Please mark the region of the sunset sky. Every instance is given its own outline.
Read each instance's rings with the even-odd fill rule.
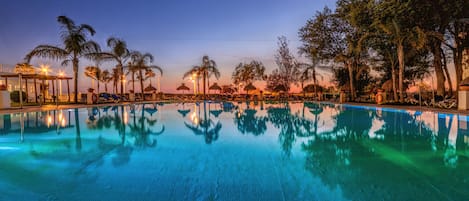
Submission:
[[[161,83],[162,91],[167,92],[175,92],[175,88],[183,82],[190,86],[190,81],[182,81],[182,74],[192,66],[199,64],[203,55],[208,55],[217,62],[222,75],[219,84],[229,84],[234,67],[241,62],[248,62],[254,59],[259,60],[265,64],[268,74],[275,68],[274,55],[277,48],[277,37],[284,35],[288,38],[292,52],[296,53],[299,42],[297,33],[300,27],[319,10],[325,6],[334,7],[334,1],[322,0],[240,0],[232,1],[210,0],[197,0],[117,1],[101,1],[83,0],[79,1],[63,0],[47,0],[41,1],[10,0],[1,3],[0,12],[0,64],[10,66],[22,61],[25,55],[36,46],[40,44],[62,45],[59,39],[59,25],[55,18],[60,15],[65,15],[74,20],[76,24],[86,23],[94,27],[97,33],[92,39],[100,43],[104,51],[108,50],[105,44],[106,39],[111,36],[124,39],[131,50],[137,50],[153,54],[155,58],[155,64],[163,67],[164,73]],[[89,78],[82,76],[84,67],[95,63],[82,59],[80,63],[79,85],[82,92],[90,86]],[[54,70],[65,70],[68,75],[72,75],[70,66],[62,67],[52,60],[42,59],[32,59],[32,65],[50,64]],[[110,69],[116,64],[112,63],[104,63],[101,68]]]

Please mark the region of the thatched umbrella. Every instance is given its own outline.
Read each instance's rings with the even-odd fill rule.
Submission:
[[[222,88],[222,92],[225,94],[232,94],[237,91],[237,89],[230,85],[223,85]]]
[[[250,83],[244,87],[244,89],[247,93],[248,95],[249,93],[249,91],[258,89],[251,83]]]
[[[214,83],[212,83],[214,84],[210,86],[209,89],[210,90],[218,90],[220,92],[222,89],[216,82]]]
[[[320,86],[321,85],[310,84],[308,85],[307,85],[302,89],[306,92],[310,92],[308,93],[314,92],[314,88],[316,87],[317,92],[322,92],[324,91],[324,87]]]
[[[146,92],[153,92],[157,90],[157,89],[150,84],[151,85],[149,85],[143,90]]]
[[[272,89],[276,92],[281,92],[279,91],[286,92],[288,91],[285,85],[281,84],[280,84],[276,86]]]
[[[180,90],[182,90],[184,94],[184,90],[185,91],[189,91],[191,89],[188,87],[184,85],[186,84],[182,83],[179,87],[177,87],[178,92]]]

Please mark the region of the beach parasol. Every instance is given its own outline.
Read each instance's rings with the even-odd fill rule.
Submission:
[[[156,91],[156,90],[155,86],[154,88],[151,84],[147,86],[144,90],[145,92],[149,92]]]
[[[208,90],[216,90],[221,91],[222,89],[216,82],[208,88],[210,89]]]
[[[286,86],[282,84],[278,84],[280,85],[275,86],[273,90],[276,92],[280,92],[281,91],[286,92],[287,90]]]
[[[178,109],[177,112],[180,113],[184,118],[190,111],[190,109]]]
[[[225,94],[234,94],[232,93],[236,92],[236,88],[232,87],[234,86],[228,85],[223,85],[222,88],[222,92]]]
[[[244,87],[244,89],[247,93],[252,90],[256,90],[257,88],[251,83],[250,83]]]
[[[184,85],[186,84],[182,83],[179,87],[178,86],[176,90],[180,91],[180,90],[184,91],[188,91],[191,89],[188,87]]]
[[[303,89],[304,91],[309,93],[314,92],[314,87],[316,87],[317,92],[322,92],[324,91],[324,87],[320,86],[321,85],[310,84],[308,85],[306,85]]]
[[[144,108],[144,111],[149,113],[151,116],[158,111],[156,107],[152,108]]]

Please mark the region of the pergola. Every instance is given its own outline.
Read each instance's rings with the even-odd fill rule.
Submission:
[[[67,82],[67,88],[68,100],[70,103],[70,87],[69,82],[72,78],[70,77],[53,75],[33,74],[27,74],[7,73],[1,73],[0,77],[5,79],[5,85],[8,85],[8,79],[18,79],[20,83],[19,83],[21,87],[22,85],[22,80],[25,80],[25,87],[28,89],[28,80],[34,80],[34,87],[35,101],[37,104],[38,100],[37,81],[39,80],[44,85],[45,82],[50,81],[52,85],[52,97],[56,97],[55,83],[58,84],[58,81],[66,80]],[[47,101],[45,96],[42,96],[43,102]],[[58,98],[54,98],[54,102],[56,102]],[[28,96],[28,90],[27,90],[26,91],[26,96]],[[26,102],[28,102],[28,99],[26,99]],[[42,89],[41,92],[42,94]]]

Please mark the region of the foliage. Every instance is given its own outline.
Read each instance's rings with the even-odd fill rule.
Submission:
[[[249,63],[239,63],[237,67],[235,69],[232,75],[232,79],[234,84],[237,85],[242,83],[246,86],[252,83],[257,80],[264,80],[268,77],[265,74],[265,68],[263,64],[260,62],[254,60]]]
[[[268,83],[276,78],[278,83],[284,85],[287,90],[289,90],[292,84],[297,84],[300,80],[300,76],[301,72],[299,63],[297,62],[295,58],[290,51],[286,36],[278,37],[278,46],[277,53],[275,56],[275,61],[278,67],[278,68],[274,70],[268,79]],[[273,90],[269,86],[268,89]]]
[[[28,64],[33,57],[48,58],[58,60],[62,60],[62,65],[65,66],[72,62],[74,75],[74,102],[78,102],[78,81],[79,59],[80,57],[95,53],[100,52],[100,48],[98,44],[93,41],[87,38],[95,34],[95,30],[91,26],[86,24],[76,25],[73,20],[65,16],[58,16],[57,20],[61,26],[61,39],[63,43],[64,47],[60,47],[49,45],[40,45],[34,48],[31,52],[27,54],[25,59]]]
[[[20,102],[19,91],[12,91],[10,94],[10,100],[14,102]],[[26,92],[22,91],[22,96],[23,102],[26,101],[27,97]]]
[[[217,67],[217,65],[215,61],[210,59],[209,56],[206,55],[202,57],[202,64],[199,66],[194,66],[188,71],[184,73],[183,78],[183,79],[189,77],[196,75],[194,79],[198,82],[198,80],[202,78],[203,88],[203,92],[204,98],[206,93],[206,88],[209,83],[205,81],[212,75],[216,77],[218,79],[221,75]]]

